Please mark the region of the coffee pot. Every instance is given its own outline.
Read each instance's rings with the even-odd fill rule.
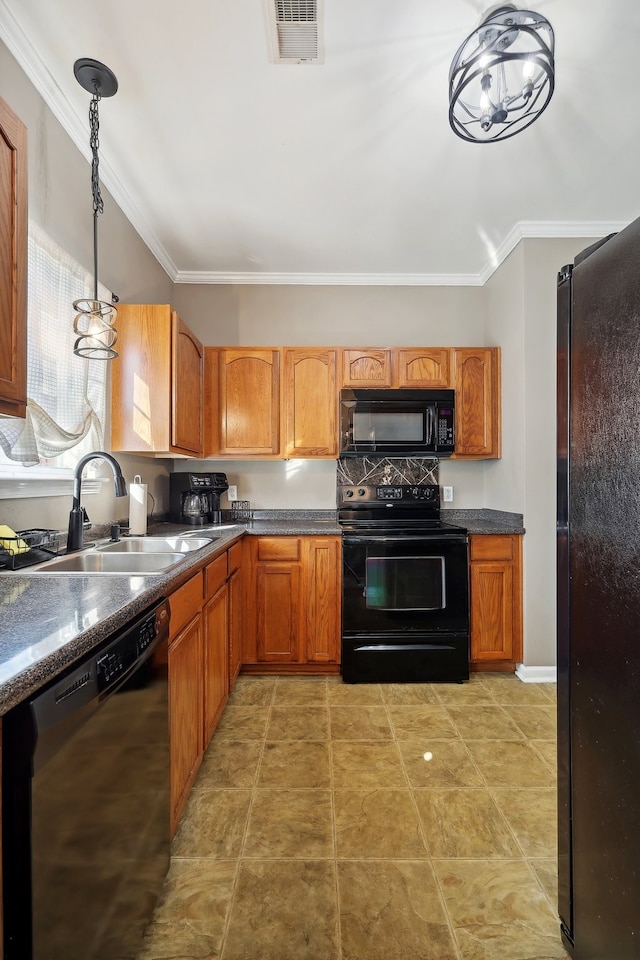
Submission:
[[[205,493],[191,490],[183,493],[182,510],[182,515],[187,522],[195,524],[203,523],[207,522],[210,510],[209,507],[209,496]]]

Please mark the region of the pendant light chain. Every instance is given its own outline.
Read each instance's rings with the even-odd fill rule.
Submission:
[[[99,175],[99,111],[98,106],[101,98],[98,92],[96,83],[96,88],[89,107],[90,139],[90,147],[92,154],[92,162],[91,181],[92,191],[94,216],[104,211],[104,203],[100,192]]]

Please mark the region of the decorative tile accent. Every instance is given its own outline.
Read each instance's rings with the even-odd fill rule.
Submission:
[[[365,483],[378,485],[415,484],[437,485],[439,462],[438,458],[399,458],[364,456],[358,457],[341,458],[337,462],[337,478],[338,484],[356,485]]]

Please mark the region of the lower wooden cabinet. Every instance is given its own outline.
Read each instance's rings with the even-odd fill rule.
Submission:
[[[204,745],[208,745],[228,698],[229,692],[229,647],[228,586],[225,582],[205,605],[203,610],[204,632],[204,697],[203,730]]]
[[[471,623],[470,652],[472,669],[512,672],[518,662],[522,661],[523,628],[522,613],[522,537],[518,535],[470,535],[470,601]]]
[[[340,629],[340,537],[278,537],[251,537],[246,540],[249,556],[249,565],[246,615],[243,633],[243,670],[247,672],[339,673]]]

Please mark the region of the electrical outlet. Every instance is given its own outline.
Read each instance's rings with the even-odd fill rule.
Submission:
[[[453,486],[443,486],[443,498],[444,502],[453,502],[454,498],[454,490]]]
[[[233,502],[238,500],[238,490],[237,485],[229,485],[227,492],[228,501]]]

